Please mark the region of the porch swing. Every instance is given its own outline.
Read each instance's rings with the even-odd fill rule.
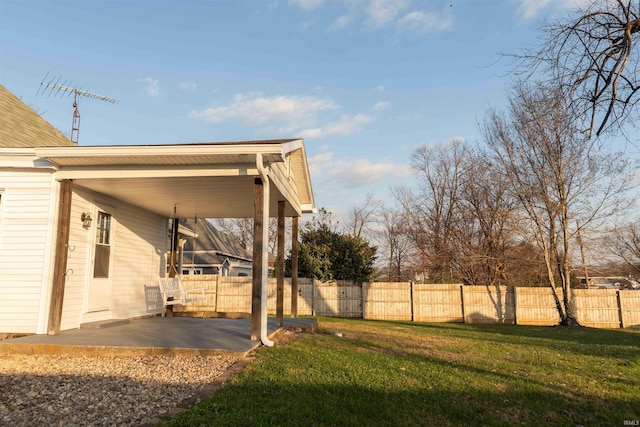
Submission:
[[[176,266],[177,262],[176,258],[179,244],[178,239],[178,234],[179,221],[174,217],[172,230],[171,253],[171,263],[169,277],[158,278],[158,282],[162,299],[163,307],[169,308],[169,306],[179,304],[183,305],[192,302],[197,302],[205,300],[205,288],[191,289],[186,289],[183,284],[181,278],[181,271],[179,275]],[[197,227],[197,214],[194,219],[194,248],[192,256],[192,265],[195,265],[195,239]],[[166,310],[163,309],[162,316],[166,316]],[[179,263],[181,269],[182,263]]]

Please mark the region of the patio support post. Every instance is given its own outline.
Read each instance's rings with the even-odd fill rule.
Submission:
[[[296,319],[298,308],[298,253],[299,249],[298,234],[298,217],[292,217],[292,239],[291,262],[291,317]]]
[[[172,223],[172,236],[171,247],[170,262],[169,277],[175,277],[177,273],[176,268],[178,253],[179,235],[178,231],[179,225],[179,218],[173,218]]]
[[[263,210],[264,188],[261,178],[255,178],[254,183],[254,216],[253,239],[252,281],[252,297],[251,320],[251,340],[260,340],[261,298],[262,257],[263,235]]]
[[[276,267],[277,279],[276,302],[276,326],[283,327],[284,302],[284,249],[285,207],[285,201],[278,201],[277,235],[277,260]]]
[[[47,330],[49,335],[56,335],[60,333],[64,293],[67,265],[71,214],[72,184],[72,180],[61,180],[60,185],[59,206],[57,226],[57,237],[56,241],[54,266],[50,304],[48,326]]]

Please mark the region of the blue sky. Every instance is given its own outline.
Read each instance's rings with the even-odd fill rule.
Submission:
[[[577,0],[414,0],[142,1],[44,1],[0,0],[0,82],[65,134],[70,134],[73,97],[36,94],[45,75],[61,77],[75,87],[120,100],[119,105],[83,98],[79,102],[81,118],[79,145],[156,144],[305,137],[317,207],[325,207],[339,217],[372,192],[377,199],[388,199],[390,187],[411,181],[407,166],[411,152],[416,146],[461,137],[474,144],[480,140],[478,125],[488,107],[504,105],[510,81],[508,60],[500,59],[500,52],[513,53],[535,43],[540,20],[560,17]]]

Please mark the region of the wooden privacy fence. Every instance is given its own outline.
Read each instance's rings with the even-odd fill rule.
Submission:
[[[298,315],[303,316],[311,315],[401,321],[479,323],[496,323],[549,326],[558,324],[560,319],[551,289],[547,287],[539,288],[504,286],[466,286],[459,284],[418,284],[410,282],[383,282],[365,283],[361,286],[347,281],[335,281],[324,283],[313,279],[299,278],[298,283]],[[640,290],[592,290],[574,289],[572,301],[578,321],[584,326],[601,328],[640,327]],[[215,275],[184,275],[182,280],[186,289],[206,288],[204,301],[175,307],[175,311],[251,313],[252,277],[222,277]],[[276,278],[270,278],[268,285],[268,313],[276,314]],[[284,315],[290,315],[291,301],[291,279],[284,279]],[[563,300],[562,290],[557,290],[558,299]]]
[[[334,281],[325,283],[312,279],[298,278],[298,316],[326,316],[363,318],[363,312],[362,287],[347,281]],[[175,307],[174,311],[251,313],[252,277],[221,277],[217,275],[182,275],[182,281],[186,289],[205,288],[205,300],[198,302]],[[276,314],[276,304],[277,278],[268,278],[268,300],[267,309],[269,314]],[[284,315],[291,315],[291,278],[285,278],[284,285]]]

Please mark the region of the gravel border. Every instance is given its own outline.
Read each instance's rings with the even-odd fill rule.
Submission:
[[[214,392],[247,365],[249,359],[235,353],[207,356],[152,356],[130,357],[115,356],[99,357],[59,355],[27,355],[17,354],[0,356],[0,426],[122,426],[155,425],[161,423],[163,415],[174,415]]]

